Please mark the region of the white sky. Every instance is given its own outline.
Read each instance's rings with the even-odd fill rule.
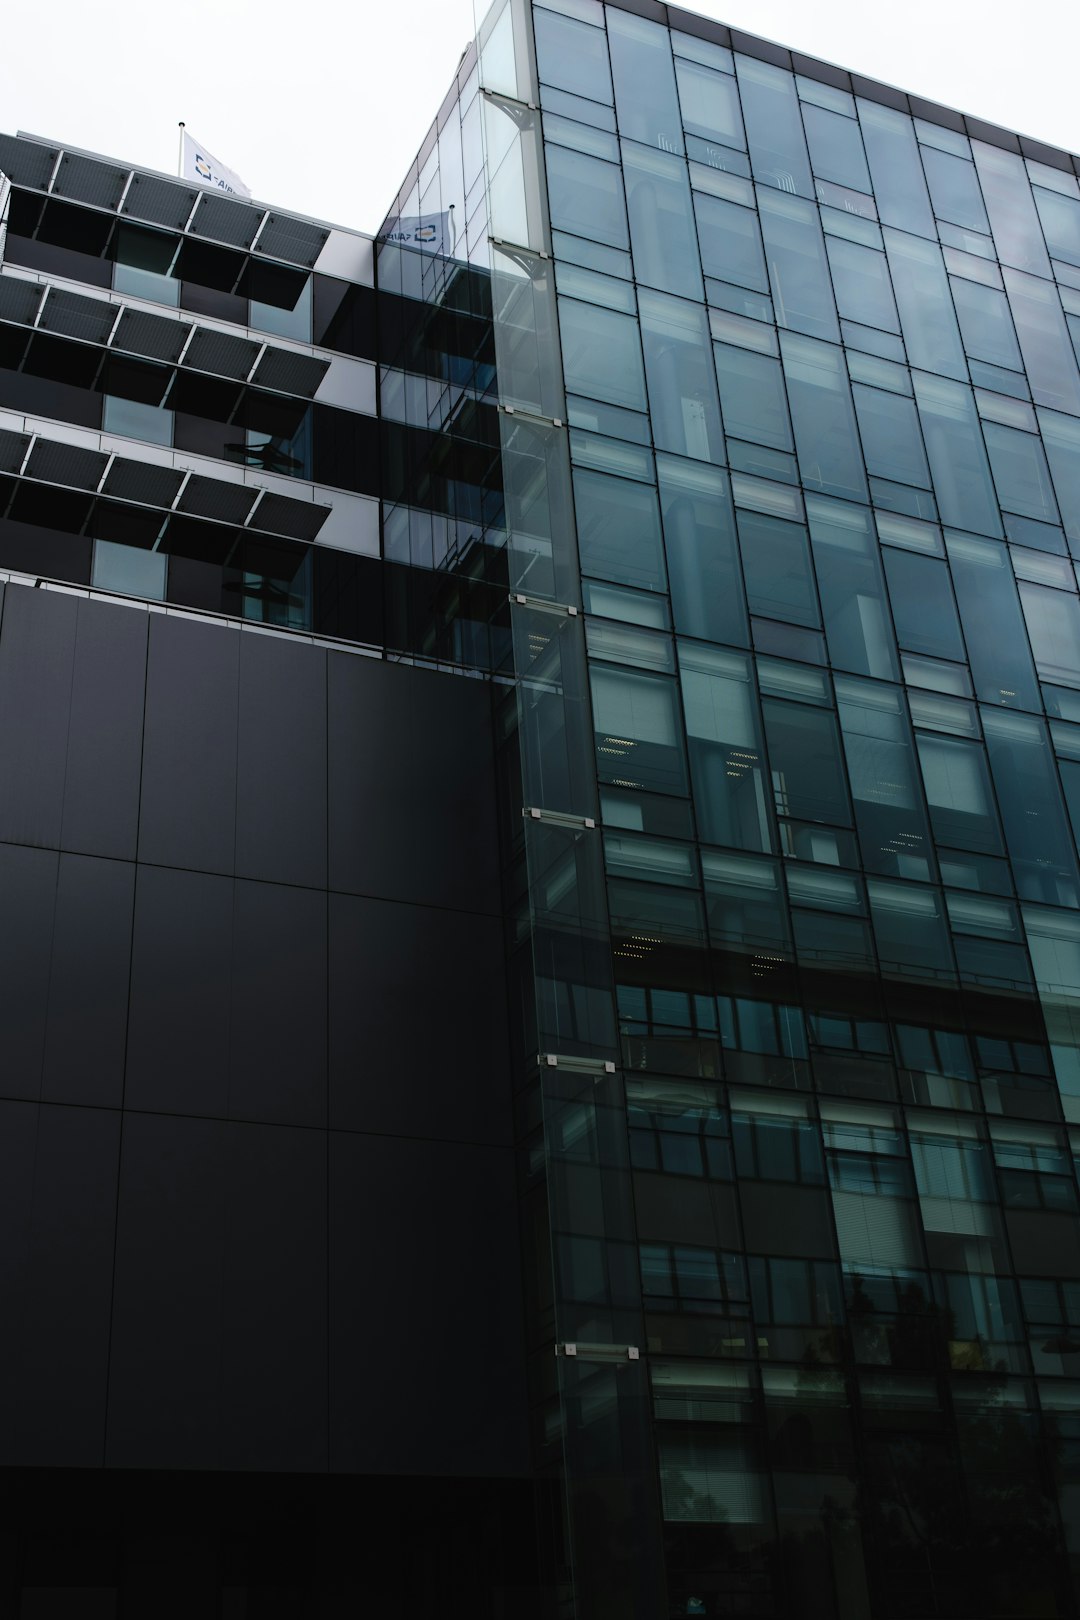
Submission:
[[[104,9],[79,0],[53,0],[52,5],[4,7],[0,64],[0,129],[23,130],[175,174],[179,119],[265,201],[363,230],[376,231],[447,89],[473,27],[473,0],[354,0],[347,6],[324,0],[187,0],[164,6],[149,0],[112,0]],[[1060,146],[1080,151],[1080,99],[1076,91],[1080,11],[1071,0],[909,0],[817,0],[690,0],[688,8]]]

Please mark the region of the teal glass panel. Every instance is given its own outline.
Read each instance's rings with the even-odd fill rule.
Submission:
[[[1080,376],[1057,292],[1052,283],[1006,268],[1003,275],[1032,396],[1037,404],[1080,415]]]
[[[956,976],[942,899],[938,890],[908,883],[900,884],[869,880],[867,887],[880,968],[885,977],[951,979]]]
[[[161,553],[99,539],[94,542],[91,581],[93,586],[99,589],[156,600],[164,600],[168,557]]]
[[[848,773],[864,864],[868,870],[923,881],[933,876],[929,827],[908,721],[901,693],[895,687],[837,676],[836,691]]]
[[[884,223],[931,238],[935,236],[933,217],[912,122],[906,115],[877,103],[859,99],[857,105],[879,216]]]
[[[1052,273],[1023,159],[1017,154],[979,141],[972,141],[972,151],[977,170],[998,256],[1002,263],[1049,278]]]
[[[660,455],[657,464],[672,611],[676,629],[683,634],[742,647],[748,644],[747,616],[737,552],[734,515],[727,476],[721,469]]]
[[[805,526],[758,513],[740,511],[737,518],[740,550],[750,613],[816,628],[820,622],[807,534]]]
[[[994,365],[1020,372],[1022,364],[1008,303],[1003,292],[961,277],[952,277],[951,284],[955,306],[965,349],[968,355]]]
[[[619,127],[623,138],[638,141],[656,150],[680,153],[684,150],[681,119],[670,38],[666,28],[612,6],[607,12],[608,30]]]
[[[913,378],[925,444],[942,521],[948,524],[998,538],[1002,533],[1000,514],[971,388],[920,371]]]
[[[641,288],[639,297],[644,355],[656,448],[706,461],[722,459],[722,434],[706,309],[701,306]]]
[[[977,175],[972,162],[929,147],[924,147],[921,154],[936,218],[988,235],[990,229],[983,203]]]
[[[597,158],[557,145],[545,148],[551,226],[622,250],[629,246],[622,176],[618,167]]]
[[[804,197],[815,195],[793,75],[756,58],[737,55],[736,66],[754,178],[761,184]]]
[[[980,744],[953,737],[916,732],[916,740],[924,785],[935,839],[946,846],[994,856],[1004,856],[1005,849],[996,811],[985,752]]]
[[[1033,193],[1048,248],[1052,258],[1080,267],[1080,201],[1074,196],[1067,196],[1035,187]]]
[[[647,407],[643,366],[637,324],[633,317],[561,297],[559,301],[559,320],[562,342],[564,378],[568,391],[590,394],[631,410],[644,411]]]
[[[965,381],[968,374],[940,248],[937,244],[891,229],[885,229],[884,238],[905,343],[911,365]]]
[[[677,795],[687,792],[682,730],[678,702],[678,689],[674,682],[660,676],[594,664],[589,666],[599,781]]]
[[[907,651],[962,662],[966,656],[947,566],[943,562],[911,552],[887,547],[882,550],[899,645]]]
[[[704,841],[748,850],[771,851],[772,839],[766,795],[763,755],[750,660],[739,653],[682,642],[678,643],[684,712],[699,832]]]
[[[1042,680],[1080,688],[1080,600],[1074,592],[1053,589],[1021,579],[1018,589],[1038,674]]]
[[[781,349],[801,474],[807,488],[867,502],[868,495],[846,368],[840,348],[781,330]]]
[[[982,702],[1024,709],[1042,708],[1010,561],[1005,546],[951,533],[947,535],[947,549],[976,692]]]
[[[887,263],[884,252],[829,234],[825,239],[835,290],[837,307],[841,318],[893,333],[899,333],[900,327]]]
[[[983,710],[983,723],[993,779],[1019,894],[1022,899],[1075,907],[1079,901],[1076,852],[1044,722],[1033,717],[989,709]]]
[[[802,111],[813,171],[816,176],[867,194],[872,189],[858,123],[853,119],[815,105],[803,104]]]
[[[758,193],[759,209],[776,317],[779,324],[812,336],[838,341],[839,329],[818,214],[815,206],[795,196],[763,189]]]
[[[570,18],[537,7],[533,13],[538,75],[541,82],[593,101],[611,104],[612,88],[605,36],[603,32]]]
[[[746,142],[736,82],[729,74],[715,71],[708,66],[676,58],[675,66],[683,126],[686,133],[707,141],[716,141],[725,146],[746,150]]]
[[[812,496],[806,500],[809,528],[830,659],[835,668],[887,680],[898,679],[897,660],[886,601],[879,552],[869,511],[846,503]]]
[[[576,467],[573,477],[581,567],[585,574],[645,589],[664,590],[665,578],[657,496],[651,487]]]
[[[687,167],[681,157],[624,142],[622,150],[633,259],[638,282],[674,294],[700,300],[704,298]]]
[[[929,488],[930,480],[916,409],[913,400],[855,383],[852,390],[867,471],[871,474],[902,483]]]
[[[983,433],[1001,508],[1046,523],[1057,523],[1058,511],[1042,444],[1037,436],[993,421],[983,421]]]
[[[1074,556],[1080,556],[1080,421],[1072,417],[1040,409],[1037,416],[1059,503],[1065,532]]]
[[[852,819],[845,783],[837,721],[832,712],[765,697],[762,707],[776,813],[809,822],[820,822],[851,827]]]
[[[793,449],[782,370],[779,361],[768,356],[717,342],[714,348],[723,422],[726,434],[783,450]]]
[[[706,275],[762,293],[769,292],[769,282],[756,212],[737,204],[696,191],[694,201],[702,266]]]

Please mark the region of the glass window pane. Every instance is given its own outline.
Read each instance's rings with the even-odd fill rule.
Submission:
[[[852,389],[867,470],[870,474],[929,489],[930,481],[914,400],[857,384]]]
[[[744,349],[717,343],[714,347],[724,429],[728,435],[785,450],[793,449],[782,370],[778,360]]]
[[[1080,416],[1080,376],[1055,286],[1036,277],[1006,268],[1003,274],[1032,396],[1036,403]]]
[[[916,373],[913,379],[926,448],[941,516],[945,523],[995,537],[1002,535],[1000,515],[971,388],[925,373]]]
[[[951,283],[956,310],[966,352],[971,357],[1017,371],[1022,370],[1022,363],[1007,300],[1002,291],[959,277],[951,277]]]
[[[659,455],[657,465],[672,608],[676,630],[686,635],[743,647],[748,644],[747,618],[736,545],[734,517],[727,476],[721,469]]]
[[[950,295],[948,280],[939,245],[887,228],[884,237],[904,339],[912,365],[966,381],[968,375],[962,346]]]
[[[1080,685],[1080,601],[1074,593],[1051,589],[1021,580],[1018,589],[1037,669],[1042,679],[1075,687]]]
[[[778,323],[794,330],[838,342],[839,331],[817,208],[799,198],[779,192],[761,191],[759,195],[760,220],[765,243],[767,264]]]
[[[598,102],[612,103],[612,90],[605,35],[602,31],[538,7],[533,14],[538,73],[542,82]]]
[[[595,395],[614,404],[641,411],[647,408],[640,344],[636,320],[631,317],[565,298],[558,300],[565,382],[568,390]]]
[[[780,334],[783,359],[801,474],[805,485],[822,492],[867,501],[868,495],[846,368],[841,349],[784,331]]]
[[[703,300],[704,296],[695,232],[688,173],[685,162],[680,157],[623,142],[623,158],[633,257],[637,281],[670,293]]]
[[[1037,414],[1042,436],[1061,510],[1066,534],[1073,543],[1073,555],[1080,555],[1080,450],[1080,421],[1068,416],[1040,409]]]
[[[803,526],[756,513],[740,511],[737,516],[739,540],[750,613],[813,627],[820,625],[807,533]]]
[[[763,184],[805,197],[815,195],[793,75],[779,68],[756,59],[740,55],[735,60],[742,99],[750,154],[754,177]]]
[[[684,709],[700,837],[706,842],[759,851],[771,851],[772,841],[765,792],[762,749],[750,663],[744,655],[687,643],[678,644]]]
[[[702,306],[642,289],[639,296],[643,344],[655,443],[658,448],[706,461],[722,459],[722,435],[706,309]]]
[[[848,504],[812,496],[807,499],[807,513],[830,660],[839,669],[888,680],[898,679],[896,656],[885,596],[879,552],[868,511]]]
[[[747,287],[759,292],[769,292],[769,282],[756,212],[739,205],[696,191],[694,199],[702,266],[706,275]]]
[[[989,224],[983,204],[976,171],[971,162],[930,147],[923,147],[922,158],[935,213],[938,218],[989,235]]]
[[[961,662],[966,656],[948,571],[945,563],[907,551],[886,547],[883,554],[898,641],[901,647],[914,652]]]
[[[948,846],[995,855],[1003,855],[1005,851],[993,798],[987,761],[981,744],[948,737],[916,732],[916,741],[934,835],[939,842]]]
[[[1006,510],[1048,523],[1058,522],[1058,511],[1042,446],[1037,436],[993,421],[983,421],[983,433],[1001,506]]]
[[[706,140],[715,140],[725,145],[745,150],[746,143],[736,83],[731,75],[714,71],[703,65],[677,59],[675,65],[684,130]]]
[[[858,98],[857,104],[879,215],[884,223],[931,238],[936,234],[917,144],[911,119],[894,109]]]
[[[842,318],[898,334],[900,328],[887,262],[883,252],[830,234],[825,240],[835,288],[837,307]]]
[[[628,248],[629,242],[621,172],[617,166],[562,146],[550,145],[545,149],[551,226],[619,248]]]
[[[665,581],[658,506],[655,492],[651,487],[587,470],[575,469],[573,476],[580,558],[583,572],[604,579],[654,590],[663,590]]]
[[[164,600],[166,579],[167,557],[161,553],[98,539],[94,542],[91,584],[96,588],[156,600]]]
[[[595,664],[589,667],[599,776],[602,782],[617,782],[654,791],[681,794],[687,789],[677,691],[673,682],[664,678]]]
[[[947,550],[976,693],[982,702],[1026,709],[1042,707],[1008,554],[1005,546],[958,535],[947,535]]]
[[[906,878],[925,880],[933,875],[929,828],[907,718],[900,693],[894,688],[837,676],[836,691],[849,778],[864,861],[868,869]]]
[[[804,104],[802,110],[813,170],[817,176],[868,194],[872,189],[858,124],[855,120],[817,106]]]
[[[1080,267],[1080,202],[1076,198],[1062,195],[1036,187],[1033,193],[1047,243],[1052,257]]]
[[[973,140],[972,149],[999,259],[1005,264],[1049,278],[1051,271],[1024,162],[1020,155]]]
[[[670,39],[667,29],[655,23],[613,7],[607,13],[612,68],[620,132],[624,138],[639,141],[656,150],[681,153],[684,149],[680,113]]]
[[[774,699],[764,699],[762,706],[776,812],[780,815],[850,827],[851,813],[846,790],[837,723],[834,714]]]
[[[1077,896],[1076,851],[1049,745],[1045,723],[1030,716],[989,709],[984,712],[984,729],[994,783],[1020,898],[1075,907]]]

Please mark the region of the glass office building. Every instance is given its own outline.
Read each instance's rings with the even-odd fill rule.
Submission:
[[[137,195],[21,140],[0,149],[14,184],[1,282],[7,475],[0,568],[124,596],[225,618],[241,643],[241,717],[271,693],[235,768],[250,826],[231,881],[324,890],[329,944],[303,982],[328,1003],[282,1064],[263,1035],[234,1109],[230,1070],[194,1105],[150,1033],[172,1002],[132,996],[118,1099],[105,1079],[80,1105],[124,1116],[113,1286],[111,1400],[103,1467],[253,1469],[276,1479],[331,1475],[308,1518],[372,1511],[393,1476],[395,1572],[293,1583],[320,1617],[341,1597],[514,1620],[640,1620],[694,1615],[791,1620],[1077,1620],[1080,1602],[1080,159],[652,0],[495,0],[363,269],[332,231],[233,202],[220,221]],[[126,1166],[146,1113],[263,1121],[327,1134],[329,1293],[294,1307],[327,1314],[327,1406],[298,1419],[289,1446],[184,1447],[186,1408],[156,1443],[133,1445],[138,1262],[125,1225],[155,1202]],[[121,462],[181,473],[151,530],[120,525]],[[326,663],[302,694],[242,653],[253,627]],[[188,853],[152,803],[147,863],[222,874],[221,856]],[[321,702],[328,753],[282,764],[271,716],[285,704],[296,744]],[[35,833],[38,802],[9,811],[0,797],[0,840],[128,857]],[[377,1203],[357,1192],[390,1142],[414,1144]],[[284,776],[295,801],[287,839],[254,800]],[[439,776],[394,764],[405,725],[441,760]],[[86,1456],[24,1446],[17,1465],[100,1467]],[[439,252],[401,245],[404,223],[438,219]],[[332,828],[322,868],[294,864],[322,817]],[[173,355],[140,300],[173,306]],[[404,906],[425,909],[420,937],[381,921]],[[397,852],[389,878],[367,848],[369,825]],[[434,1328],[438,1376],[409,1343]],[[373,1275],[382,1315],[349,1302]],[[261,914],[253,909],[235,951],[250,958]],[[277,1613],[252,1581],[244,1614]],[[102,460],[64,462],[49,437]],[[220,490],[255,490],[238,516]],[[250,994],[287,983],[249,970]],[[418,1291],[388,1284],[417,1265]],[[305,781],[324,795],[305,820]]]

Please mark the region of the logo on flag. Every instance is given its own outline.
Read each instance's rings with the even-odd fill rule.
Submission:
[[[188,134],[185,128],[182,132],[182,157],[181,170],[182,178],[247,198],[251,196],[250,190],[236,173],[223,164]]]
[[[394,243],[448,256],[454,252],[454,229],[451,211],[433,215],[408,217],[400,217],[386,234],[386,239]]]

